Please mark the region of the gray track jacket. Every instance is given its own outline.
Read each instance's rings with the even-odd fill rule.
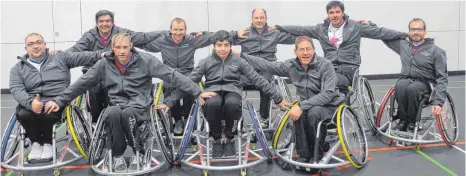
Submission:
[[[233,45],[241,45],[241,52],[247,53],[247,54],[259,57],[264,58],[270,61],[276,61],[277,59],[276,55],[277,49],[277,44],[295,44],[296,37],[288,33],[283,32],[276,30],[268,30],[268,26],[265,25],[263,33],[259,34],[255,29],[253,25],[251,25],[249,35],[248,33],[247,38],[243,39],[237,37],[236,32],[234,32],[235,34]]]
[[[170,33],[165,33],[161,35],[161,37],[141,47],[143,49],[150,52],[161,52],[162,58],[163,63],[168,66],[176,70],[186,76],[189,76],[191,72],[194,68],[194,55],[197,49],[209,46],[212,42],[211,38],[214,33],[203,32],[203,35],[196,37],[192,35],[186,35],[183,41],[179,44],[175,44]]]
[[[141,32],[135,32],[124,28],[118,27],[114,24],[111,34],[108,39],[107,45],[105,47],[100,38],[99,32],[97,27],[91,29],[83,34],[81,38],[77,41],[75,45],[65,51],[73,52],[88,51],[93,51],[105,49],[110,50],[111,48],[111,38],[116,34],[120,32],[124,32],[128,33],[131,37],[131,41],[134,47],[140,47],[154,40],[155,40],[163,34],[169,32],[165,31]]]
[[[218,57],[214,52],[213,54],[204,59],[200,60],[198,64],[192,73],[189,78],[195,82],[200,82],[203,76],[205,76],[205,84],[204,91],[209,92],[220,92],[218,91],[233,92],[240,94],[242,94],[242,84],[240,80],[240,75],[245,75],[248,79],[253,80],[254,84],[274,100],[276,104],[280,103],[282,99],[281,95],[275,90],[271,83],[270,83],[256,72],[251,65],[250,65],[240,57],[230,54],[227,59],[223,60]],[[168,106],[172,107],[175,101],[183,97],[183,93],[178,89],[163,102]]]
[[[314,56],[306,72],[297,58],[293,58],[282,62],[272,62],[253,56],[242,53],[241,56],[244,59],[255,68],[282,77],[288,77],[296,88],[297,94],[300,99],[300,106],[303,111],[305,111],[315,106],[324,106],[328,105],[337,106],[344,102],[345,96],[339,92],[337,86],[336,88],[337,80],[334,68],[330,62],[322,57],[315,55]]]
[[[408,34],[389,29],[372,25],[366,25],[358,23],[353,20],[349,19],[349,16],[344,16],[345,23],[343,33],[343,42],[338,48],[329,42],[328,32],[330,23],[328,19],[325,19],[323,23],[318,24],[314,26],[276,26],[278,30],[291,33],[292,35],[305,36],[319,40],[320,43],[324,52],[325,58],[330,60],[335,68],[344,67],[358,67],[361,63],[360,49],[361,37],[376,39],[390,40],[393,39],[404,39]]]
[[[110,105],[121,105],[138,108],[148,108],[153,103],[151,96],[152,78],[154,77],[162,79],[165,82],[169,83],[194,96],[198,96],[201,92],[198,86],[186,77],[160,62],[156,57],[146,53],[142,53],[138,52],[133,49],[133,60],[129,62],[126,72],[122,74],[115,65],[114,52],[107,53],[104,58],[97,62],[95,66],[91,67],[89,71],[81,77],[65,91],[63,95],[57,97],[55,100],[60,107],[62,107],[79,95],[101,82],[102,82],[104,87],[108,90],[108,94],[110,99]]]
[[[447,88],[448,84],[447,63],[446,52],[434,44],[434,39],[426,38],[424,43],[420,46],[414,54],[413,49],[414,45],[412,43],[405,40],[384,40],[383,42],[391,49],[400,55],[402,65],[401,76],[403,78],[411,78],[418,79],[429,82],[433,83],[435,85],[436,97],[433,104],[443,106],[446,98]]]
[[[54,55],[46,55],[39,71],[27,61],[28,55],[18,56],[19,61],[10,71],[10,91],[15,99],[19,104],[27,109],[31,110],[31,103],[37,93],[41,96],[42,101],[50,100],[59,95],[70,85],[70,76],[71,78],[70,69],[72,68],[90,64],[97,62],[100,58],[101,51],[89,52],[77,52],[73,53],[69,52],[63,52],[59,51]],[[46,52],[48,54],[48,48]]]

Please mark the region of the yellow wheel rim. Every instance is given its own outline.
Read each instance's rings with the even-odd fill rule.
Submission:
[[[291,108],[288,110],[287,110],[284,116],[280,122],[279,126],[275,133],[273,138],[273,142],[272,145],[273,149],[277,149],[278,145],[278,141],[284,127],[288,119],[289,115],[289,111]],[[292,107],[299,106],[299,102],[295,102]]]
[[[69,131],[79,151],[85,159],[86,158],[88,157],[86,153],[82,147],[79,141],[75,132],[74,127],[72,124],[71,113],[71,107],[69,104],[66,108],[66,114],[67,120]]]
[[[347,107],[347,105],[343,104],[344,105],[340,105],[337,110],[337,127],[338,135],[341,145],[341,146],[348,161],[356,168],[362,168],[362,165],[358,165],[352,158],[350,153],[348,152],[348,148],[345,143],[342,131],[341,120],[342,120],[341,117],[343,109]]]

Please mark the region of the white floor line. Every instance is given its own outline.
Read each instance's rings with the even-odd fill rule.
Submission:
[[[452,146],[457,149],[466,154],[466,151],[462,149],[455,145]]]

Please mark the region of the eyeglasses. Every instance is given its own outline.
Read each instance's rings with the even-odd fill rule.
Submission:
[[[417,31],[420,32],[424,31],[426,29],[422,28],[410,28],[409,30],[413,32]]]
[[[37,40],[36,42],[30,42],[25,45],[29,47],[33,46],[37,44],[37,45],[41,45],[45,43],[45,42],[41,40]]]
[[[301,48],[297,49],[298,52],[303,53],[306,51],[309,52],[313,51],[313,48]]]

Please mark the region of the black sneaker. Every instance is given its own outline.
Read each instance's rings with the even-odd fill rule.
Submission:
[[[174,130],[174,134],[178,136],[179,136],[183,135],[184,129],[184,121],[182,120],[178,120],[175,124]]]
[[[215,140],[213,143],[212,152],[212,156],[213,158],[217,158],[222,157],[222,156],[224,152],[224,148],[221,142],[221,140]]]
[[[236,154],[235,146],[235,142],[233,140],[227,139],[225,143],[225,148],[224,155],[227,156],[235,156]]]
[[[396,126],[391,129],[395,130],[406,131],[407,126],[408,124],[406,120],[400,120]]]

